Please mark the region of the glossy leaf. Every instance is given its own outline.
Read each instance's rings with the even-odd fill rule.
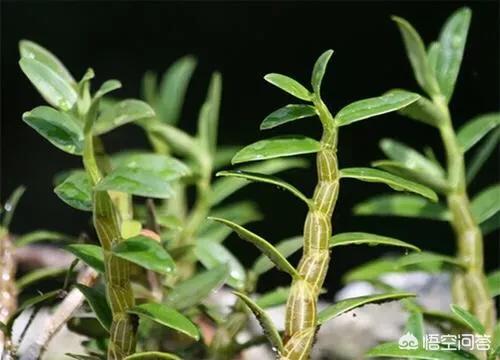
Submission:
[[[280,241],[275,247],[276,249],[282,256],[286,258],[294,253],[300,249],[303,245],[303,239],[300,235],[296,237],[294,237]],[[260,255],[256,260],[253,265],[252,270],[256,275],[261,275],[274,267],[275,265],[269,258],[264,255]]]
[[[495,184],[483,190],[472,199],[471,206],[472,212],[476,221],[480,224],[487,220],[498,212],[500,211],[500,184]]]
[[[378,304],[390,301],[393,301],[407,298],[416,296],[415,294],[406,292],[395,292],[393,293],[388,293],[364,296],[346,299],[339,301],[336,303],[325,308],[318,313],[318,324],[320,325],[324,323],[329,320],[339,316],[349,311],[362,306],[375,303]]]
[[[488,113],[476,117],[469,121],[463,126],[459,129],[457,133],[457,137],[458,141],[464,152],[468,151],[471,148],[493,129],[500,126],[500,113]]]
[[[264,309],[281,305],[285,304],[288,298],[290,291],[290,287],[279,287],[275,289],[258,297],[256,304],[260,307]]]
[[[113,247],[112,252],[116,256],[129,261],[149,270],[164,274],[170,274],[175,268],[175,263],[167,251],[161,246],[159,242],[148,237],[140,235],[128,239],[122,240]]]
[[[383,171],[369,168],[348,168],[340,170],[340,174],[342,178],[352,178],[368,182],[377,182],[386,184],[397,191],[408,191],[413,192],[434,201],[438,200],[436,193],[432,190],[420,184],[413,182]]]
[[[233,229],[240,238],[247,241],[251,243],[259,249],[261,253],[268,257],[279,269],[291,275],[292,277],[296,278],[300,277],[297,271],[275,247],[263,238],[239,225],[225,219],[212,217],[208,219],[216,221],[225,225]]]
[[[84,171],[79,170],[73,172],[61,183],[54,189],[55,194],[64,202],[74,208],[85,211],[92,211],[92,189],[90,180]]]
[[[371,246],[380,245],[386,245],[390,246],[401,247],[412,250],[416,251],[420,251],[420,249],[413,245],[406,242],[389,237],[373,234],[361,232],[349,232],[347,233],[341,233],[333,236],[330,240],[329,244],[330,248],[340,246],[353,245],[366,244]]]
[[[283,353],[283,344],[280,336],[270,317],[266,313],[263,309],[258,306],[254,301],[244,294],[237,292],[233,292],[237,296],[245,303],[255,316],[259,322],[262,328],[265,335],[269,341],[272,347],[278,351],[278,353]]]
[[[476,151],[467,166],[466,173],[467,183],[470,183],[472,181],[491,154],[497,149],[498,144],[500,141],[500,128],[497,128],[487,137],[481,145]]]
[[[500,295],[500,270],[497,270],[493,272],[489,274],[488,274],[487,278],[488,286],[490,292],[490,296],[495,297]]]
[[[431,69],[423,42],[416,30],[406,20],[393,15],[392,19],[398,26],[403,39],[408,57],[413,69],[415,77],[419,85],[430,95],[439,95],[439,86],[435,78],[433,69]]]
[[[97,135],[102,135],[123,125],[142,119],[146,119],[154,116],[155,114],[154,110],[145,102],[133,99],[128,99],[119,102],[102,112],[98,117],[94,126],[94,133]]]
[[[311,79],[311,84],[315,93],[319,95],[322,81],[329,61],[333,53],[333,50],[327,50],[318,58],[314,66]]]
[[[425,97],[421,96],[418,100],[407,106],[399,110],[398,113],[399,113],[414,120],[422,122],[429,125],[437,127],[441,124],[442,120],[442,115],[440,109],[431,101]],[[405,90],[395,89],[389,92],[398,92]]]
[[[431,202],[426,199],[416,195],[411,195],[390,194],[386,195],[381,195],[370,198],[356,205],[353,212],[357,215],[399,216],[403,217],[433,219],[431,220],[445,221],[449,220],[450,216],[446,207],[440,204]]]
[[[98,89],[94,95],[94,101],[99,100],[105,95],[109,93],[122,87],[122,86],[121,82],[115,79],[110,79],[112,80],[108,80],[101,84],[100,88]],[[109,107],[110,109],[118,103],[115,101],[108,103],[110,105],[102,110],[106,111]]]
[[[453,313],[457,316],[472,330],[477,334],[481,334],[481,335],[485,333],[485,329],[484,327],[476,317],[468,311],[455,304],[451,304],[450,307]]]
[[[83,133],[80,126],[70,115],[47,106],[40,106],[32,110],[23,114],[23,120],[47,140],[61,150],[74,155],[81,155],[83,151]]]
[[[220,101],[221,103],[222,82],[220,73],[215,72],[212,76],[208,91],[207,97],[200,111],[198,123],[198,139],[205,150],[211,157],[215,156],[217,141]]]
[[[260,126],[261,130],[271,129],[283,124],[300,119],[310,117],[316,115],[316,111],[314,107],[309,105],[297,104],[290,104],[292,105],[287,105],[273,112],[264,119]]]
[[[244,288],[246,275],[244,268],[238,260],[229,250],[219,243],[211,241],[197,241],[194,251],[196,256],[199,260],[208,270],[221,265],[227,265],[229,268],[229,275],[226,281],[227,284],[236,289],[240,289]]]
[[[118,168],[125,167],[133,169],[140,169],[145,171],[152,172],[162,177],[164,181],[171,181],[190,174],[191,171],[187,165],[175,158],[166,155],[139,151],[135,152],[131,151],[129,152],[122,152],[112,156],[111,160],[113,167]]]
[[[357,101],[346,106],[339,111],[335,116],[335,120],[338,126],[343,126],[372,117],[398,110],[407,106],[418,100],[420,96],[414,93],[401,90],[397,92],[390,92],[378,97],[370,98]]]
[[[307,162],[302,159],[292,158],[278,158],[244,166],[238,169],[244,171],[255,172],[269,175],[290,169],[297,168],[302,168],[306,166]],[[211,204],[214,205],[219,203],[235,192],[248,184],[249,182],[242,179],[231,177],[223,177],[225,178],[218,179],[213,182],[211,196]]]
[[[53,106],[65,111],[70,110],[77,101],[78,95],[74,87],[56,72],[46,65],[34,59],[35,58],[22,57],[19,62],[21,69],[45,100]]]
[[[411,349],[401,348],[398,343],[385,343],[375,347],[365,354],[365,356],[370,357],[395,358],[401,359],[408,358],[412,359],[435,360],[477,360],[477,358],[469,353],[452,351],[434,350],[426,350],[421,348],[415,349]]]
[[[238,152],[232,159],[232,164],[276,158],[281,157],[298,155],[318,152],[322,145],[316,140],[302,136],[281,136],[278,137],[262,140],[247,146]]]
[[[452,95],[461,64],[471,17],[471,9],[464,7],[453,13],[444,25],[439,38],[439,50],[436,63],[435,73],[442,93],[448,101]]]
[[[19,49],[21,57],[26,58],[33,59],[48,67],[69,84],[75,85],[75,81],[70,73],[63,64],[56,56],[46,49],[38,44],[28,40],[21,40],[19,43]]]
[[[112,321],[112,313],[108,303],[106,299],[106,295],[102,292],[95,288],[91,288],[82,284],[76,284],[75,287],[82,292],[101,325],[108,331],[109,331]]]
[[[150,352],[142,352],[133,354],[128,356],[123,359],[125,360],[181,360],[181,358],[173,354],[169,353],[153,351],[148,351]]]
[[[222,171],[217,173],[216,176],[234,177],[244,179],[250,181],[261,182],[271,184],[283,189],[287,190],[300,199],[305,202],[308,206],[311,205],[311,200],[309,199],[294,186],[274,176],[251,172],[239,170],[235,170],[233,171]]]
[[[312,94],[305,87],[295,80],[287,76],[281,74],[273,73],[269,73],[264,78],[265,80],[286,92],[298,98],[303,100],[308,101],[312,100]]]
[[[101,273],[105,273],[104,258],[102,248],[96,245],[86,244],[70,244],[65,247],[66,250],[70,252],[85,263],[96,270]]]
[[[172,308],[163,304],[153,303],[143,303],[145,304],[138,305],[128,310],[128,312],[153,321],[184,334],[196,340],[199,340],[200,335],[197,327],[186,317]]]
[[[198,304],[223,285],[229,273],[229,269],[227,265],[223,264],[215,267],[209,270],[201,272],[188,279],[176,284],[174,288],[169,291],[166,301],[171,306],[177,309],[182,310],[189,308]]]
[[[16,247],[21,247],[43,241],[56,242],[68,242],[72,240],[72,237],[62,233],[52,231],[42,230],[38,230],[22,235],[15,239],[15,243]]]

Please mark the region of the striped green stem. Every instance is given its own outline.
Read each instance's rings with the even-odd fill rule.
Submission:
[[[339,187],[339,174],[337,160],[337,130],[332,116],[326,106],[317,95],[314,96],[314,104],[318,113],[323,126],[323,135],[321,141],[321,149],[317,154],[317,166],[318,182],[315,189],[312,201],[313,203],[307,215],[304,227],[304,239],[303,254],[298,269],[301,278],[294,279],[286,307],[285,338],[284,351],[281,355],[281,360],[298,360],[309,359],[316,331],[317,317],[317,303],[319,294],[326,276],[330,259],[329,240],[332,233],[331,219],[338,195]]]
[[[492,335],[495,322],[495,310],[493,301],[489,293],[484,268],[483,237],[480,229],[473,216],[466,187],[465,169],[463,152],[458,142],[452,123],[447,104],[443,99],[437,98],[433,100],[442,112],[442,120],[439,129],[446,153],[447,158],[448,178],[451,190],[447,193],[447,201],[451,214],[450,222],[456,235],[459,259],[467,265],[465,272],[455,273],[453,281],[453,301],[473,313],[485,325],[486,333]]]
[[[128,314],[127,310],[134,306],[134,296],[131,286],[129,262],[114,256],[111,251],[113,245],[121,241],[120,220],[118,213],[107,191],[95,191],[93,205],[93,222],[104,253],[106,290],[112,313],[112,322],[110,330],[110,340],[108,348],[108,360],[120,360],[135,352],[137,324],[137,319],[134,315]],[[86,134],[83,160],[85,168],[94,186],[101,180],[102,175],[97,163],[94,150],[94,137],[90,134]]]

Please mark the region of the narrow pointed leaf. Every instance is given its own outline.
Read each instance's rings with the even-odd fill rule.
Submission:
[[[341,177],[346,178],[352,178],[368,182],[377,182],[386,184],[397,191],[408,191],[413,192],[434,201],[438,200],[436,193],[429,188],[420,184],[413,182],[383,171],[367,168],[349,168],[341,170]]]
[[[429,44],[429,45],[427,49],[427,57],[429,64],[430,67],[433,71],[435,77],[436,73],[437,65],[441,45],[438,41],[434,41]],[[439,79],[437,79],[438,81],[439,83]]]
[[[223,264],[215,267],[209,270],[201,272],[186,280],[179,283],[169,292],[166,300],[169,305],[177,309],[182,310],[187,309],[198,304],[223,285],[229,273],[229,269],[227,265]]]
[[[363,296],[342,300],[321,310],[318,314],[318,326],[329,320],[339,316],[353,309],[369,304],[376,304],[408,298],[415,297],[415,294],[406,292],[396,292],[392,293],[388,293],[365,296]]]
[[[198,138],[204,149],[209,153],[211,158],[215,155],[216,150],[219,116],[219,111],[221,99],[222,86],[221,73],[215,72],[212,76],[208,91],[207,97],[204,104],[202,106],[199,117],[198,126]]]
[[[237,296],[246,304],[256,317],[260,324],[262,328],[265,335],[273,348],[277,349],[278,353],[283,353],[283,344],[280,336],[270,317],[266,313],[263,309],[258,306],[254,301],[244,294],[237,292],[233,292]]]
[[[154,110],[145,102],[133,99],[128,99],[119,102],[101,113],[98,117],[94,126],[94,134],[99,135],[104,134],[121,126],[135,121],[152,117],[155,115]]]
[[[85,211],[92,211],[92,189],[90,181],[87,175],[84,171],[79,170],[73,172],[61,183],[54,189],[55,194],[64,202],[74,208]]]
[[[18,291],[22,291],[22,290],[27,288],[40,281],[44,281],[52,278],[53,280],[66,274],[68,270],[64,268],[45,267],[43,268],[36,269],[20,277],[16,281],[16,287]]]
[[[441,91],[448,101],[451,98],[462,60],[465,45],[471,17],[471,9],[464,7],[453,13],[444,25],[439,38],[439,50],[436,63],[435,72]]]
[[[276,248],[264,239],[252,232],[239,225],[227,220],[220,218],[210,218],[210,219],[221,223],[229,227],[235,231],[240,238],[249,242],[256,246],[261,252],[265,255],[281,270],[289,274],[295,278],[300,277],[296,270]]]
[[[457,316],[472,330],[477,334],[481,334],[481,335],[485,333],[485,329],[484,327],[476,317],[468,311],[455,304],[451,304],[450,308],[451,308],[452,312]]]
[[[297,104],[298,105],[290,104],[292,105],[287,105],[273,112],[264,119],[260,126],[260,130],[270,129],[289,122],[304,118],[310,117],[316,115],[316,111],[314,107],[309,105]]]
[[[46,65],[32,58],[22,57],[19,62],[21,69],[45,100],[53,106],[65,111],[70,110],[77,101],[78,95],[74,87],[56,72]]]
[[[490,292],[490,296],[495,297],[500,295],[500,270],[497,270],[493,272],[489,274],[488,274],[487,278],[488,286]]]
[[[175,268],[175,263],[167,251],[157,241],[145,236],[140,235],[128,239],[122,240],[113,247],[112,251],[116,256],[134,263],[146,269],[165,274],[171,273]]]
[[[94,95],[94,101],[96,100],[100,100],[103,96],[109,93],[122,87],[122,86],[121,82],[115,79],[111,79],[104,82],[96,92]],[[103,109],[104,111],[116,105],[117,103],[118,102],[114,101],[108,104],[110,106]]]
[[[322,146],[317,140],[302,136],[282,136],[259,141],[248,146],[239,151],[232,159],[232,164],[276,158],[281,157],[298,155],[318,152]]]
[[[300,249],[303,245],[303,239],[301,236],[298,236],[283,240],[277,243],[275,247],[278,252],[284,257],[286,258],[294,253]],[[269,258],[264,255],[260,255],[254,263],[252,270],[256,275],[261,275],[274,267],[275,265]]]
[[[418,100],[403,108],[397,112],[411,119],[422,122],[429,125],[437,127],[439,126],[442,120],[442,115],[438,107],[431,101],[425,97],[421,96]],[[405,90],[395,89],[390,91],[390,93],[396,93]]]
[[[409,311],[409,315],[405,325],[405,331],[408,332],[418,339],[424,339],[425,333],[425,329],[423,313],[417,309]],[[408,300],[403,300],[406,301]]]
[[[193,137],[181,130],[167,124],[153,124],[151,125],[147,125],[147,129],[151,134],[167,144],[169,148],[171,148],[173,152],[179,155],[195,158],[204,151],[200,145]]]
[[[403,217],[433,219],[431,220],[445,221],[449,220],[449,213],[446,207],[440,204],[431,202],[419,196],[413,195],[408,195],[391,194],[387,195],[381,195],[373,197],[360,203],[355,206],[354,211],[355,215],[399,216]]]
[[[12,219],[18,204],[25,192],[27,187],[22,186],[18,186],[10,195],[2,208],[0,204],[0,215],[4,209],[5,213],[0,226],[7,230],[9,229]]]
[[[41,106],[23,114],[23,121],[25,122],[52,144],[61,150],[74,155],[81,155],[83,151],[83,134],[82,129],[78,123],[68,114],[57,110],[47,106]]]
[[[400,268],[428,263],[437,263],[458,268],[465,269],[466,265],[462,262],[456,258],[444,255],[432,253],[433,252],[422,252],[418,253],[415,253],[403,256],[397,261],[397,266]]]
[[[22,235],[15,239],[15,243],[16,247],[21,247],[43,241],[58,242],[68,242],[74,239],[70,236],[62,233],[52,231],[42,230],[38,230]]]
[[[333,50],[327,50],[318,58],[314,66],[311,79],[311,84],[315,93],[320,95],[320,90],[323,78],[329,61],[333,53]]]
[[[375,347],[364,355],[371,358],[375,357],[404,359],[406,358],[411,359],[434,360],[478,360],[474,355],[460,351],[427,350],[421,348],[415,349],[411,349],[401,348],[398,343],[385,343]]]
[[[174,354],[162,352],[152,351],[148,351],[150,352],[142,352],[133,354],[128,356],[123,359],[125,360],[182,360],[182,359]]]
[[[371,246],[380,245],[384,245],[407,248],[419,252],[420,250],[419,248],[413,245],[406,242],[389,237],[374,234],[359,232],[351,232],[347,233],[341,233],[336,235],[331,238],[329,243],[330,247],[353,245],[366,244]]]
[[[336,123],[340,126],[346,125],[372,117],[376,116],[401,109],[417,101],[420,97],[418,94],[401,90],[397,92],[390,92],[378,97],[370,98],[357,101],[348,105],[343,108],[336,114],[335,119]]]
[[[439,95],[439,86],[435,78],[433,69],[431,69],[423,42],[419,35],[409,22],[399,17],[393,16],[392,19],[398,26],[403,39],[408,57],[413,69],[415,77],[419,85],[430,95]]]
[[[476,151],[467,166],[466,173],[467,183],[471,182],[480,170],[486,161],[497,147],[500,140],[500,128],[497,128],[487,137],[481,145]]]
[[[239,170],[235,170],[233,171],[222,171],[217,173],[216,176],[221,176],[241,178],[250,181],[261,182],[271,184],[283,189],[287,190],[297,197],[303,201],[308,205],[312,202],[302,193],[297,188],[290,184],[274,176]]]
[[[475,196],[471,202],[472,212],[476,220],[480,224],[487,220],[498,212],[500,211],[500,184],[495,184],[485,189]]]
[[[150,71],[146,71],[142,77],[141,86],[141,97],[149,104],[155,109],[157,104],[158,77],[156,72]]]
[[[103,251],[101,247],[96,245],[86,244],[70,244],[65,247],[66,250],[70,252],[85,263],[96,270],[101,273],[105,273],[104,258]]]
[[[488,113],[476,117],[469,121],[463,126],[458,130],[457,135],[458,140],[464,152],[468,151],[471,148],[493,129],[500,126],[500,113]]]
[[[295,80],[287,76],[281,74],[273,73],[269,73],[264,78],[265,80],[286,92],[298,98],[303,100],[308,101],[312,100],[312,94],[305,87]]]
[[[198,340],[200,336],[198,328],[186,317],[172,308],[162,304],[154,303],[146,303],[144,304],[138,305],[128,310],[128,312],[156,322],[162,325],[182,333],[196,340]]]
[[[81,284],[74,285],[80,290],[85,297],[91,308],[95,314],[101,325],[108,331],[110,329],[112,321],[112,315],[111,310],[107,301],[104,293],[100,291],[95,288],[91,288]]]
[[[256,304],[260,307],[264,309],[281,305],[285,304],[288,298],[290,291],[290,287],[279,287],[267,293],[263,294],[256,300]]]

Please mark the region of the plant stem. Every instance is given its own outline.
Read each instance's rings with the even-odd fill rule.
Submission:
[[[441,111],[442,119],[439,129],[446,153],[448,172],[448,180],[450,189],[447,195],[447,201],[451,214],[450,222],[456,235],[459,259],[466,264],[467,268],[464,272],[454,274],[453,285],[453,301],[473,313],[485,327],[487,334],[492,335],[495,322],[495,315],[494,304],[489,292],[484,271],[483,239],[481,231],[473,216],[466,187],[464,156],[457,139],[452,123],[448,107],[443,98],[437,98],[433,100]]]
[[[337,160],[337,130],[332,116],[326,106],[319,97],[319,94],[314,94],[314,103],[323,127],[323,133],[321,141],[321,149],[317,154],[317,168],[318,180],[312,200],[312,205],[307,215],[304,227],[304,239],[303,254],[298,269],[301,278],[294,279],[286,307],[285,336],[284,353],[280,355],[280,360],[296,360],[309,359],[316,331],[317,300],[327,272],[330,259],[329,242],[332,231],[331,217],[337,200],[339,188],[339,174]]]
[[[126,311],[134,306],[134,297],[131,285],[130,272],[130,265],[127,261],[114,256],[112,252],[112,246],[121,241],[120,224],[120,218],[110,197],[106,191],[94,191],[93,218],[95,228],[104,253],[106,290],[113,317],[110,332],[110,342],[108,348],[108,360],[120,360],[133,353],[136,346],[137,318]],[[101,180],[102,176],[96,160],[94,149],[94,139],[91,133],[86,133],[83,160],[84,166],[94,187]]]
[[[7,230],[0,227],[0,311],[0,322],[6,324],[9,318],[17,308],[17,290],[15,282],[16,266],[16,261],[14,257],[14,247],[12,243],[11,237]],[[11,345],[12,345],[9,336],[0,331],[0,359],[10,359]]]

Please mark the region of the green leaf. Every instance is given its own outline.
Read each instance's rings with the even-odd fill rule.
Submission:
[[[179,283],[169,292],[166,300],[169,305],[177,309],[182,310],[187,309],[198,304],[223,285],[224,282],[229,274],[229,270],[228,266],[224,264],[215,267],[209,270],[197,274],[190,278]]]
[[[461,64],[471,17],[471,10],[465,7],[458,10],[451,15],[444,25],[439,38],[439,50],[435,69],[436,75],[441,91],[449,102],[452,95]]]
[[[497,147],[500,140],[500,128],[497,128],[488,136],[474,154],[474,155],[467,167],[466,172],[467,183],[471,182],[489,157]]]
[[[11,221],[16,209],[19,202],[26,190],[25,186],[18,186],[10,195],[2,208],[0,205],[0,215],[3,209],[5,211],[0,228],[1,229],[2,227],[7,230],[9,229]]]
[[[471,209],[475,219],[478,224],[482,223],[500,211],[500,184],[495,184],[483,190],[472,199],[471,204]]]
[[[74,155],[81,155],[83,151],[83,134],[82,129],[78,123],[68,114],[57,110],[47,106],[40,106],[32,110],[23,114],[23,120],[48,141],[61,150]]]
[[[406,292],[395,292],[393,293],[388,293],[364,296],[346,299],[339,301],[336,303],[325,308],[318,313],[318,325],[322,324],[329,320],[339,316],[349,311],[367,304],[371,304],[376,303],[376,304],[403,299],[416,296],[415,294]]]
[[[364,355],[368,357],[376,357],[405,358],[429,360],[477,360],[476,356],[463,352],[459,352],[443,350],[427,350],[419,348],[417,349],[411,349],[401,348],[398,343],[385,343],[375,347]]]
[[[490,233],[500,228],[500,212],[497,212],[497,213],[484,222],[480,224],[481,231],[484,237]]]
[[[451,304],[450,307],[453,313],[457,316],[472,330],[476,333],[481,335],[485,333],[485,329],[484,327],[476,317],[468,311],[455,304]]]
[[[445,221],[449,220],[450,216],[446,207],[440,204],[431,202],[417,195],[409,195],[389,194],[387,195],[381,195],[373,197],[360,203],[355,206],[354,211],[355,215],[399,216],[403,217],[433,219],[431,220]]]
[[[422,185],[383,171],[369,168],[347,168],[340,171],[341,178],[352,178],[368,182],[377,182],[386,184],[397,191],[408,191],[413,192],[434,201],[438,200],[436,193],[428,187]]]
[[[127,151],[112,155],[111,162],[114,168],[120,168],[125,167],[133,169],[140,169],[144,171],[152,172],[162,177],[164,181],[170,181],[178,179],[185,176],[190,175],[191,171],[187,165],[175,158],[166,155],[139,151]]]
[[[67,323],[67,327],[71,332],[82,335],[94,339],[104,338],[110,335],[97,319],[94,314],[84,314],[76,316],[72,317]]]
[[[407,318],[405,329],[408,332],[418,339],[424,339],[425,333],[425,329],[423,313],[419,309],[414,309],[409,312],[408,320]],[[403,300],[406,301],[408,300]]]
[[[282,256],[286,258],[294,253],[300,249],[303,245],[303,240],[302,236],[297,236],[287,239],[283,240],[277,243],[275,248]],[[257,258],[252,267],[252,271],[257,275],[261,275],[274,267],[275,265],[268,257],[263,254]]]
[[[146,236],[139,235],[137,236],[123,240],[118,243],[113,247],[112,251],[116,256],[129,261],[149,270],[164,274],[170,274],[175,268],[175,264],[173,260],[166,250],[160,245],[160,243]]]
[[[216,242],[207,240],[208,241],[197,241],[194,251],[196,256],[199,260],[208,270],[218,266],[226,264],[229,268],[229,276],[226,281],[227,284],[236,289],[243,289],[245,285],[246,273],[243,267],[236,257],[226,248],[222,245]]]
[[[162,123],[158,124],[153,123],[146,126],[147,131],[153,136],[166,143],[172,150],[175,154],[197,159],[204,151],[200,145],[194,138],[183,131],[167,124]]]
[[[86,244],[70,244],[65,247],[66,250],[70,252],[85,263],[96,270],[101,273],[105,273],[104,258],[102,248],[96,245]]]
[[[240,298],[248,307],[253,313],[259,322],[262,328],[265,335],[269,341],[272,347],[278,351],[278,353],[283,353],[283,344],[280,336],[270,317],[266,313],[263,309],[258,306],[254,301],[244,294],[237,292],[233,293]]]
[[[58,242],[68,242],[72,240],[72,237],[62,233],[52,231],[42,230],[38,230],[23,235],[15,239],[15,243],[16,247],[21,247],[35,243],[43,241]]]
[[[300,277],[297,271],[275,247],[263,238],[239,225],[224,219],[211,217],[210,219],[221,223],[229,227],[235,231],[240,238],[249,242],[256,246],[262,253],[266,256],[281,270],[288,273],[294,278]]]
[[[32,58],[22,57],[19,64],[24,73],[42,96],[49,104],[62,110],[67,111],[71,109],[77,101],[78,95],[74,87],[56,72],[46,65]]]
[[[28,40],[21,40],[19,43],[19,48],[20,54],[22,58],[26,58],[33,59],[46,66],[56,73],[60,77],[65,80],[68,84],[76,85],[74,79],[70,73],[63,64],[56,56],[46,49],[38,44]]]
[[[60,184],[54,189],[55,194],[64,202],[74,208],[85,211],[92,211],[92,189],[90,180],[85,172],[86,171],[79,170],[71,172],[69,176]]]
[[[111,79],[104,82],[96,92],[94,95],[94,101],[99,100],[105,95],[109,93],[122,87],[122,86],[121,82],[115,79]],[[111,108],[117,104],[117,102],[113,101],[105,108],[101,110],[106,111],[107,111],[107,109]]]
[[[495,297],[500,295],[500,270],[497,270],[493,272],[489,274],[488,274],[487,278],[488,286],[490,292],[490,296]]]
[[[384,245],[407,248],[419,252],[420,250],[419,248],[413,245],[406,242],[389,237],[374,234],[359,232],[349,232],[347,233],[341,233],[336,235],[331,238],[329,244],[330,248],[338,246],[354,245],[365,244],[372,246],[379,245]]]
[[[154,110],[145,102],[133,99],[126,99],[115,104],[111,107],[103,111],[98,117],[94,126],[94,135],[102,135],[123,125],[142,119],[150,118],[156,115],[155,114]]]
[[[232,164],[276,158],[281,157],[298,155],[318,152],[322,146],[317,140],[302,136],[281,136],[259,141],[247,146],[238,152],[232,159]]]
[[[36,269],[20,277],[16,281],[16,288],[20,291],[40,281],[46,280],[52,278],[56,278],[66,274],[67,269],[63,268],[43,267],[45,268]]]
[[[421,95],[401,90],[397,92],[390,92],[378,97],[370,98],[357,101],[344,107],[336,114],[335,119],[338,126],[343,126],[372,117],[398,110],[407,106],[413,103],[419,99]]]
[[[157,107],[158,114],[160,121],[170,124],[176,124],[180,117],[185,95],[187,89],[191,78],[196,66],[196,59],[192,56],[188,55],[180,58],[171,65],[164,74],[160,85],[160,89]]]
[[[231,171],[221,171],[216,174],[216,176],[222,176],[240,178],[250,181],[261,182],[271,184],[283,189],[287,190],[297,197],[303,201],[309,206],[311,205],[311,200],[308,198],[295,187],[292,185],[274,176],[251,172],[239,170],[235,170]]]
[[[148,351],[150,352],[145,352],[137,353],[130,355],[124,358],[124,360],[182,360],[181,358],[173,354],[169,353],[153,351]]]
[[[430,68],[433,70],[434,76],[436,76],[436,72],[438,59],[441,46],[439,42],[435,41],[434,41],[429,44],[429,45],[427,49],[427,57],[429,64]],[[439,79],[437,79],[438,81],[439,83]]]
[[[234,146],[230,145],[232,146],[218,146],[216,153],[213,160],[213,166],[216,170],[224,167],[230,165],[232,157],[235,155],[240,148],[239,146]]]
[[[440,109],[431,101],[425,97],[421,96],[418,100],[407,106],[399,110],[398,113],[399,113],[414,120],[422,122],[432,126],[438,127],[441,123],[442,119],[442,115]],[[398,89],[390,90],[390,93],[397,93],[401,91],[407,91]]]
[[[211,158],[215,155],[216,150],[220,102],[221,102],[222,82],[220,73],[215,72],[212,76],[208,91],[207,97],[200,111],[198,123],[198,139],[202,145],[203,149],[209,153]]]
[[[469,121],[459,129],[457,133],[457,137],[458,141],[464,152],[468,151],[471,148],[485,136],[486,134],[500,125],[500,113],[487,113],[476,117]]]
[[[406,52],[413,69],[415,77],[419,85],[430,95],[437,95],[440,93],[439,86],[435,78],[433,69],[430,66],[425,48],[422,40],[416,30],[406,20],[393,15],[392,19],[398,26],[405,44]]]
[[[407,267],[415,265],[420,265],[426,263],[437,263],[454,267],[465,269],[466,265],[462,262],[456,258],[444,255],[432,253],[433,252],[421,252],[419,253],[415,253],[403,256],[397,261],[397,267],[402,268]]]
[[[200,336],[198,328],[186,317],[172,308],[163,304],[153,303],[146,303],[144,304],[138,305],[128,310],[128,312],[149,319],[167,327],[182,333],[196,340],[199,340]]]
[[[269,175],[293,168],[305,167],[307,163],[303,159],[291,158],[279,158],[256,163],[238,168],[240,170],[261,173]],[[231,177],[223,177],[225,178],[218,179],[213,182],[211,196],[211,204],[214,205],[219,203],[235,192],[248,184],[249,182],[242,179]]]
[[[141,81],[141,97],[149,104],[154,108],[156,108],[157,104],[158,77],[156,73],[148,70],[144,74]]]
[[[75,286],[78,290],[82,292],[101,325],[109,332],[111,326],[112,320],[112,313],[106,298],[105,294],[99,290],[95,288],[88,287],[82,284],[76,284]]]
[[[327,50],[318,58],[314,66],[311,79],[311,84],[315,93],[319,96],[322,81],[326,70],[326,67],[333,53],[333,50]]]
[[[300,119],[309,117],[317,115],[315,108],[313,106],[300,104],[291,104],[283,107],[273,112],[264,119],[260,126],[261,130],[271,129],[283,124]]]
[[[264,78],[265,80],[286,92],[300,99],[307,101],[312,101],[312,94],[305,87],[295,80],[287,76],[281,74],[273,73],[269,73]]]
[[[290,291],[290,287],[279,287],[269,292],[264,294],[263,294],[256,300],[256,304],[260,307],[264,309],[281,305],[285,304],[288,298]]]

